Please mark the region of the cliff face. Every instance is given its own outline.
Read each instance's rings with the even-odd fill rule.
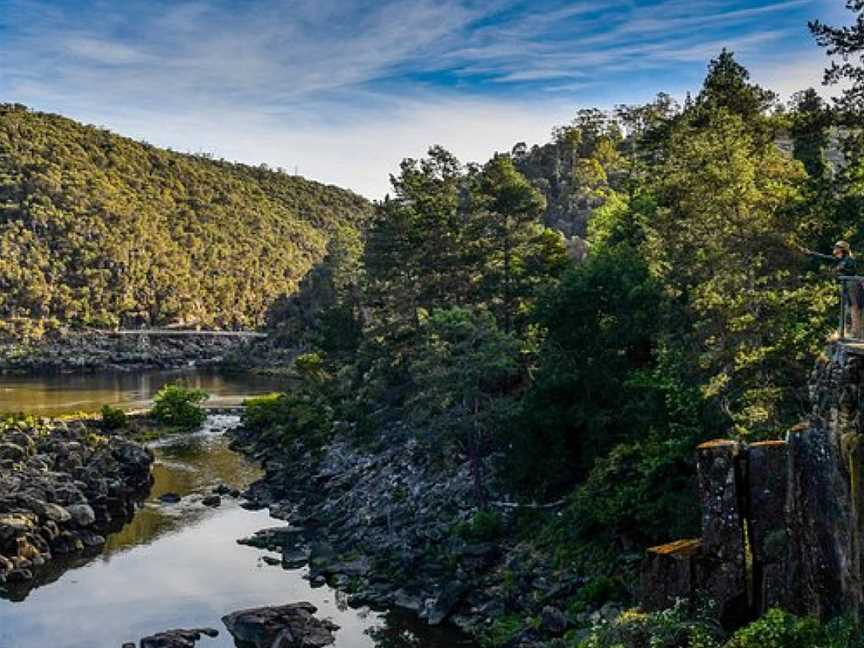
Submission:
[[[711,609],[724,624],[736,624],[757,616],[772,607],[782,607],[792,612],[829,618],[846,613],[860,615],[864,609],[864,505],[861,486],[864,468],[862,388],[864,384],[864,348],[837,343],[817,365],[811,381],[812,412],[809,420],[787,433],[786,440],[749,444],[728,440],[711,441],[697,448],[700,496],[703,510],[703,537],[649,549],[643,573],[643,607],[660,610],[683,598],[695,609]]]

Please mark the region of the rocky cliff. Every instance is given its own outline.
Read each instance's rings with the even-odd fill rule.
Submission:
[[[864,521],[861,483],[864,466],[862,403],[864,380],[864,348],[838,343],[829,348],[814,370],[811,385],[812,411],[808,420],[787,433],[785,440],[746,444],[731,440],[715,440],[696,449],[704,533],[700,539],[683,540],[649,549],[643,572],[643,606],[649,609],[662,609],[683,598],[695,609],[710,609],[725,624],[736,625],[775,607],[824,619],[848,613],[859,616],[864,608]]]

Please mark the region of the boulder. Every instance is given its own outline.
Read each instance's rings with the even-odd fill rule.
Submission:
[[[31,514],[17,513],[15,514],[0,515],[0,543],[6,543],[11,539],[33,530],[36,525],[36,516]]]
[[[552,606],[545,606],[541,613],[541,624],[544,631],[553,636],[559,636],[563,635],[569,626],[569,622],[567,618],[561,610]]]
[[[211,628],[200,628],[196,629],[177,629],[161,632],[151,636],[145,637],[140,640],[140,648],[194,648],[195,644],[204,636],[214,638],[219,635],[219,631]],[[134,644],[127,644],[132,646],[134,648]]]
[[[427,600],[423,611],[421,612],[420,617],[425,619],[431,625],[440,625],[446,620],[459,603],[466,592],[468,588],[464,583],[454,580],[444,585],[439,593],[435,596]]]
[[[215,494],[206,496],[202,500],[202,504],[207,507],[216,508],[221,506],[222,500],[220,495]]]
[[[69,521],[72,517],[65,507],[52,503],[37,502],[32,509],[42,518],[58,524],[63,524]]]
[[[237,540],[238,544],[264,549],[278,551],[284,547],[293,545],[306,533],[303,528],[291,526],[265,528],[256,532],[252,536]]]
[[[92,507],[87,504],[75,504],[77,505],[67,506],[65,509],[75,524],[80,527],[88,527],[95,523],[96,519],[95,513]]]
[[[230,633],[238,643],[244,642],[256,648],[322,648],[336,642],[333,633],[339,627],[328,620],[318,620],[314,615],[318,609],[308,601],[281,606],[250,609],[233,612],[223,617],[222,621]]]
[[[27,456],[25,449],[18,445],[13,443],[0,443],[0,460],[6,460],[14,462],[19,462],[24,460]]]

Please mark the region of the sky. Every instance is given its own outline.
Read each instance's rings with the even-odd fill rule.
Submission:
[[[553,127],[570,122],[579,108],[645,102],[661,91],[680,97],[699,88],[709,60],[726,46],[749,68],[755,80],[785,96],[810,86],[819,88],[826,58],[807,31],[807,21],[816,17],[834,24],[852,22],[841,0],[98,0],[0,0],[0,102],[20,102],[35,110],[58,113],[164,147],[286,169],[320,181],[344,186],[372,198],[383,197],[402,157],[421,157],[431,144],[444,145],[464,161],[481,161],[520,142],[545,143]]]

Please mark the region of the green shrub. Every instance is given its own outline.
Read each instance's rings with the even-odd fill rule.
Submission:
[[[681,605],[663,611],[646,613],[636,610],[626,611],[613,621],[597,623],[586,638],[579,640],[573,639],[567,644],[573,648],[824,648],[864,648],[864,639],[859,628],[851,618],[840,618],[823,625],[813,618],[800,618],[779,609],[770,610],[758,620],[740,629],[725,641],[722,629],[713,621],[688,618]]]
[[[800,618],[779,609],[772,609],[756,621],[736,632],[723,648],[861,648],[864,644],[860,632],[849,619],[839,619],[825,625],[820,625],[818,621],[812,618]]]
[[[265,395],[249,398],[244,401],[244,409],[241,417],[242,423],[247,429],[262,431],[275,426],[283,422],[288,414],[285,393],[272,393]]]
[[[112,407],[108,404],[104,404],[101,409],[102,427],[107,430],[116,430],[126,427],[128,421],[126,413],[121,409]]]
[[[625,538],[633,547],[648,546],[674,538],[698,536],[700,528],[700,510],[693,494],[695,471],[693,449],[696,444],[695,437],[685,436],[679,439],[646,438],[641,441],[618,445],[605,457],[597,461],[587,480],[570,495],[560,515],[535,533],[536,540],[558,559],[559,566],[584,570],[583,574],[592,576],[608,574],[621,563],[620,541]]]
[[[600,576],[592,579],[581,588],[574,598],[568,610],[572,614],[582,613],[601,606],[607,602],[624,600],[627,595],[621,581],[605,576]]]
[[[190,388],[180,384],[168,384],[161,388],[154,398],[154,404],[151,413],[154,418],[164,425],[183,430],[191,430],[200,426],[206,418],[206,414],[200,405],[210,397],[204,390]]]
[[[245,409],[241,420],[245,427],[288,448],[299,440],[309,449],[319,448],[329,436],[332,427],[333,417],[332,408],[322,399],[301,389],[290,393],[276,393],[244,400]]]
[[[455,534],[467,542],[488,542],[500,538],[504,531],[504,526],[500,515],[493,511],[478,511],[469,521],[458,524],[454,530]]]
[[[298,376],[303,380],[305,384],[312,386],[319,386],[329,377],[324,367],[324,361],[320,354],[313,352],[298,355],[294,361],[294,368]]]
[[[492,625],[483,632],[480,638],[481,645],[485,648],[496,648],[508,644],[525,626],[525,622],[521,616],[515,614],[511,614],[506,616],[496,619]]]
[[[722,631],[715,624],[706,621],[687,619],[683,607],[678,607],[658,612],[646,613],[635,610],[624,611],[617,619],[610,622],[604,621],[597,623],[586,638],[580,641],[574,640],[569,644],[576,648],[721,648]]]

